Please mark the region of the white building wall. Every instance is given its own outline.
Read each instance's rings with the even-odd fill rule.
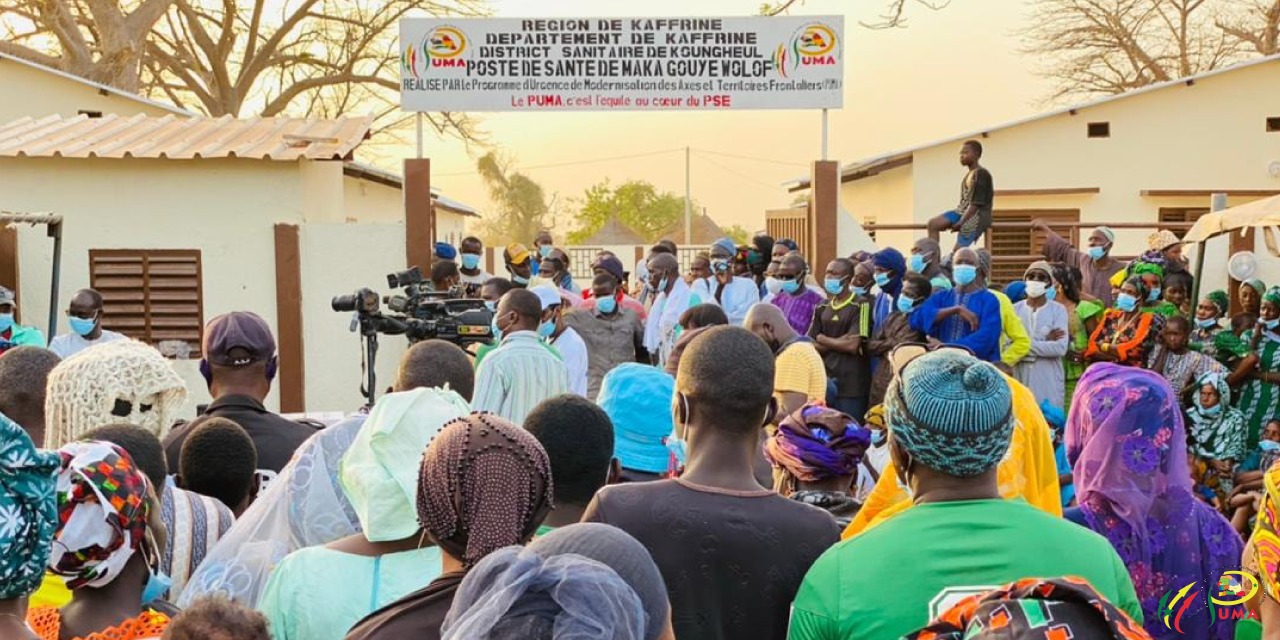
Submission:
[[[24,117],[41,118],[56,114],[66,117],[76,116],[80,110],[127,115],[144,114],[152,116],[163,116],[179,111],[174,108],[108,92],[104,95],[99,89],[89,84],[32,67],[5,57],[0,57],[0,87],[4,88],[5,99],[0,101],[0,125]]]
[[[63,253],[58,307],[61,312],[73,292],[89,285],[88,257],[90,249],[201,249],[204,321],[231,310],[253,310],[276,328],[273,224],[302,222],[300,176],[295,164],[242,160],[170,161],[166,160],[36,159],[0,159],[0,206],[9,210],[60,213],[64,218]],[[19,237],[22,312],[24,322],[46,330],[53,244],[42,228],[22,228]],[[174,361],[174,367],[188,384],[189,396],[181,417],[193,417],[195,406],[210,401],[195,361]],[[268,400],[268,407],[278,406],[274,391]],[[65,331],[65,316],[59,315],[59,331]]]

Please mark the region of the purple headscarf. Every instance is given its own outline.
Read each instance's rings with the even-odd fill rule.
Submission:
[[[1066,445],[1082,514],[1090,529],[1107,537],[1127,567],[1143,610],[1146,630],[1155,638],[1184,637],[1168,629],[1157,615],[1161,596],[1195,581],[1201,590],[1214,589],[1222,571],[1238,569],[1243,543],[1227,521],[1212,508],[1193,497],[1187,458],[1185,431],[1176,396],[1163,376],[1131,367],[1102,363],[1091,366],[1079,381],[1066,426]],[[1234,625],[1210,623],[1214,622],[1202,601],[1183,614],[1181,627],[1186,637],[1230,639]]]
[[[847,414],[818,405],[809,404],[788,416],[781,422],[776,433],[765,442],[765,456],[774,467],[785,470],[795,481],[814,482],[839,477],[854,477],[859,463],[870,444],[870,431],[860,425]]]

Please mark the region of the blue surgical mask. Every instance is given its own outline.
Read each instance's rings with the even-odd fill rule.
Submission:
[[[844,278],[829,278],[824,279],[824,288],[830,295],[836,295],[840,293],[843,288],[844,282]]]
[[[902,293],[898,298],[896,304],[899,311],[908,314],[914,311],[916,300]]]
[[[1262,321],[1262,323],[1266,329],[1274,331],[1280,324],[1280,318],[1270,320],[1266,320]]]
[[[666,292],[667,288],[669,284],[669,280],[666,278],[662,278],[659,283],[657,290],[658,293]]]
[[[1270,453],[1273,452],[1280,451],[1280,442],[1269,440],[1259,440],[1258,446],[1261,451]]]
[[[596,299],[596,307],[602,314],[611,314],[615,312],[617,308],[617,300],[613,297],[607,297],[603,298]]]
[[[1203,329],[1207,329],[1218,325],[1218,320],[1212,318],[1208,319],[1196,319],[1196,326]]]
[[[475,269],[479,266],[481,258],[479,254],[462,253],[461,256],[461,263],[463,268],[468,269]]]
[[[172,583],[171,578],[162,572],[158,571],[153,571],[149,577],[141,597],[141,604],[145,606],[161,598],[164,594],[170,590]]]
[[[491,330],[493,338],[495,342],[500,342],[502,338],[503,333],[497,322],[497,316],[495,315],[491,322]]]
[[[1147,301],[1153,302],[1159,300],[1163,289],[1157,287],[1151,290],[1148,294]]]
[[[85,319],[74,316],[68,317],[68,323],[72,331],[76,334],[83,337],[89,335],[94,329],[96,325],[96,319]]]
[[[1049,300],[1055,300],[1057,293],[1056,287],[1052,286],[1047,288],[1045,296]]]
[[[977,267],[973,265],[966,265],[962,264],[953,266],[953,278],[956,285],[961,286],[965,286],[971,283],[976,279],[977,271]]]
[[[911,271],[918,273],[922,273],[925,269],[928,263],[923,254],[913,254],[910,258],[909,267]]]
[[[530,280],[528,277],[524,277],[517,274],[512,274],[511,279],[514,283],[521,285],[528,285]]]
[[[852,290],[856,296],[864,296],[868,294],[868,287],[863,287],[853,286]]]
[[[1200,413],[1210,416],[1216,416],[1222,412],[1222,407],[1221,403],[1208,408],[1201,408]]]
[[[14,317],[13,313],[0,313],[0,332],[2,332],[10,330],[14,324]]]
[[[800,289],[800,283],[798,279],[794,280],[781,281],[781,291],[788,294],[794,294]]]
[[[1116,307],[1120,310],[1126,312],[1131,312],[1135,310],[1137,306],[1137,298],[1130,294],[1121,292],[1116,299]]]
[[[496,312],[497,301],[491,300],[485,300],[484,304],[487,310],[491,312]]]
[[[1088,250],[1088,254],[1092,260],[1098,260],[1105,256],[1106,248],[1101,246],[1091,246]]]
[[[886,441],[886,431],[882,429],[871,429],[871,445],[879,447]]]
[[[874,280],[876,285],[882,289],[888,285],[891,279],[887,272],[875,272],[874,275]]]
[[[550,338],[556,330],[556,324],[555,320],[548,320],[541,323],[538,328],[538,333],[541,338]]]
[[[540,245],[539,248],[539,253],[541,257],[546,258],[550,256],[554,248],[553,245]]]
[[[678,466],[685,466],[687,459],[687,445],[684,440],[673,434],[663,439],[664,445],[667,449],[675,458]]]

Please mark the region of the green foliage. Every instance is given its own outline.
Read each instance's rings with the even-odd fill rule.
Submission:
[[[622,223],[635,231],[648,242],[655,241],[662,230],[683,219],[685,208],[684,198],[669,192],[659,192],[654,185],[646,181],[630,180],[614,187],[606,180],[585,190],[582,198],[575,203],[580,207],[574,217],[576,229],[568,234],[568,244],[580,244],[601,229],[610,217],[615,217]]]
[[[550,209],[543,188],[529,177],[513,169],[509,160],[490,152],[478,160],[477,169],[495,205],[491,213],[478,227],[478,234],[487,246],[502,247],[513,242],[531,244],[538,230],[546,227],[546,222]]]
[[[739,246],[749,244],[753,234],[740,225],[737,224],[722,228],[726,235],[734,241]]]

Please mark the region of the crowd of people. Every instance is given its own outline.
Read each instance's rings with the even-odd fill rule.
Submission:
[[[1221,290],[1197,299],[1175,234],[1152,233],[1147,252],[1126,264],[1111,255],[1115,234],[1100,226],[1081,250],[1046,228],[1045,256],[1005,287],[994,286],[991,255],[974,245],[990,224],[990,176],[977,163],[982,147],[966,143],[962,206],[929,229],[958,231],[965,241],[946,255],[935,237],[812,265],[794,241],[759,235],[746,245],[719,239],[682,268],[677,246],[660,241],[631,269],[608,251],[595,256],[589,287],[575,284],[568,255],[547,232],[502,251],[506,279],[481,271],[479,239],[436,246],[430,286],[480,297],[493,312],[493,341],[472,353],[439,339],[415,343],[402,357],[392,391],[333,425],[288,420],[264,405],[279,368],[271,327],[251,311],[220,314],[203,329],[200,369],[212,400],[193,421],[175,419],[189,391],[157,349],[103,328],[103,296],[81,290],[67,308],[68,333],[51,341],[13,322],[14,296],[0,292],[0,638],[64,639],[211,638],[354,640],[401,638],[826,639],[1052,637],[1125,638],[1234,637],[1205,596],[1171,611],[1169,595],[1195,582],[1211,593],[1249,591],[1248,570],[1260,595],[1247,605],[1269,630],[1280,629],[1280,509],[1280,288],[1245,283],[1236,315]]]

